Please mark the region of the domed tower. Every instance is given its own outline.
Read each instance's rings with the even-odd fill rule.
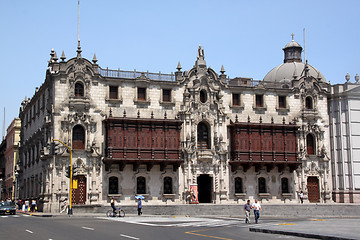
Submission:
[[[284,63],[274,68],[263,78],[264,84],[274,84],[274,82],[280,84],[280,87],[291,87],[290,82],[293,80],[298,80],[303,77],[307,74],[307,76],[311,76],[321,82],[326,82],[325,78],[320,71],[306,62],[306,63],[303,62],[301,56],[302,49],[301,45],[292,39],[292,41],[286,45],[283,49],[284,53]],[[292,33],[292,37],[294,36]]]
[[[298,126],[298,140],[299,158],[302,162],[301,166],[297,169],[297,176],[296,191],[303,191],[310,202],[325,202],[330,201],[331,195],[331,185],[330,160],[328,156],[330,152],[329,133],[329,125],[327,100],[330,85],[326,80],[321,72],[307,62],[303,62],[301,56],[302,48],[300,44],[295,41],[292,33],[292,41],[283,47],[284,55],[284,63],[272,69],[264,78],[262,83],[265,87],[278,89],[279,92],[288,89],[290,92],[286,96],[289,106],[289,112],[287,113],[291,118],[295,119]]]

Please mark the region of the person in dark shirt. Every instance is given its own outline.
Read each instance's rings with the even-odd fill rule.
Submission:
[[[111,202],[111,206],[113,210],[114,215],[116,211],[115,202],[115,201],[114,197],[112,197]]]
[[[250,223],[250,212],[252,207],[250,203],[250,200],[247,200],[247,202],[244,206],[244,211],[246,219],[245,218],[245,223]]]
[[[142,202],[140,197],[138,200],[137,207],[138,205],[138,215],[142,215]]]

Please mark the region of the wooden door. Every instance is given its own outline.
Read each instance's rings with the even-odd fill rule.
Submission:
[[[309,202],[319,202],[320,198],[319,197],[319,182],[317,177],[308,177],[307,181],[308,197]]]
[[[80,176],[75,176],[73,179],[73,180],[77,180],[77,188],[72,190],[72,203],[75,204],[85,204],[86,200],[86,177],[82,175]]]

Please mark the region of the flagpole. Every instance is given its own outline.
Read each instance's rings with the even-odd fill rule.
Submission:
[[[78,0],[78,42],[80,42],[79,31],[79,21],[80,15],[79,17],[80,13],[80,0]]]

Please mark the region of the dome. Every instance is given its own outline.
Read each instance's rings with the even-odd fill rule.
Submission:
[[[305,63],[301,62],[286,62],[274,68],[264,77],[263,81],[266,82],[273,82],[290,81],[296,79],[298,79],[305,74]],[[308,64],[307,65],[309,70],[308,74],[313,77],[325,81],[325,79],[321,72],[314,67]]]
[[[308,64],[303,63],[301,56],[302,49],[301,45],[292,39],[292,41],[286,45],[283,49],[284,53],[284,63],[274,68],[264,77],[263,82],[281,82],[294,80],[299,78],[305,75],[305,69],[307,65],[308,75],[320,80],[326,81],[323,75],[314,67]],[[293,38],[293,33],[292,36]]]

